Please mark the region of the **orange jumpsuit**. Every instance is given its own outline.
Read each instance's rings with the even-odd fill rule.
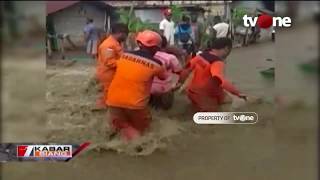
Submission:
[[[130,134],[125,132],[133,129],[138,133],[141,134],[150,126],[151,116],[148,106],[151,92],[151,85],[155,76],[162,80],[166,78],[165,70],[162,66],[162,63],[158,60],[154,59],[149,53],[141,50],[128,53],[123,53],[119,60],[117,62],[117,69],[113,80],[110,85],[106,101],[106,103],[110,109],[109,110],[111,120],[111,124],[114,129],[121,132],[125,139],[131,139]]]
[[[204,52],[191,59],[187,66],[194,71],[193,77],[187,89],[187,93],[188,97],[191,101],[197,111],[216,111],[219,105],[223,103],[225,95],[224,89],[225,90],[239,97],[240,93],[227,79],[224,78],[224,68],[225,64],[220,58],[214,55],[209,52]]]
[[[119,58],[122,52],[122,48],[120,43],[111,35],[109,35],[109,37],[103,41],[100,45],[98,49],[98,58],[96,72],[96,76],[99,82],[103,89],[103,93],[99,99],[97,101],[97,105],[100,106],[104,106],[106,97],[104,96],[106,95],[110,84],[113,78],[116,68],[116,62]]]

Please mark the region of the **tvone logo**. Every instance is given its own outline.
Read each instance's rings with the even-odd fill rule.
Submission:
[[[291,18],[289,17],[273,17],[269,15],[265,14],[260,15],[262,16],[256,17],[249,17],[246,15],[243,16],[243,20],[245,28],[246,27],[255,27],[256,25],[256,24],[261,28],[266,29],[272,26],[276,27],[291,27]]]
[[[253,121],[254,120],[254,116],[240,115],[233,115],[234,122],[235,121],[236,121],[240,120],[241,122],[248,121]]]

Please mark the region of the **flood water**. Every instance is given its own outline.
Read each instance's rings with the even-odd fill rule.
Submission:
[[[146,148],[145,156],[132,155],[131,150],[124,146],[119,147],[120,152],[102,149],[90,149],[68,163],[8,163],[3,166],[2,175],[3,179],[46,179],[50,180],[65,179],[83,179],[98,180],[102,179],[123,180],[129,179],[148,180],[161,180],[165,179],[186,180],[202,179],[207,180],[217,179],[256,180],[285,179],[296,180],[316,178],[317,164],[316,150],[317,130],[317,109],[315,105],[316,86],[317,80],[312,76],[307,76],[294,67],[301,61],[309,58],[310,54],[305,52],[301,47],[311,47],[310,53],[316,53],[312,49],[318,49],[315,44],[304,45],[303,42],[311,42],[315,37],[310,36],[315,27],[311,26],[297,27],[296,32],[286,32],[283,36],[284,40],[282,46],[271,42],[266,42],[241,48],[234,49],[227,61],[227,75],[244,93],[262,97],[265,101],[261,104],[244,107],[244,110],[257,112],[259,116],[259,123],[252,125],[197,125],[193,123],[189,103],[183,94],[178,95],[173,109],[167,112],[163,111],[154,112],[154,123],[151,131],[144,140]],[[39,61],[28,69],[24,69],[32,79],[24,79],[25,75],[19,75],[20,60],[9,57],[3,64],[4,91],[7,108],[3,113],[3,142],[45,141],[66,142],[76,142],[91,141],[93,146],[102,147],[103,143],[107,116],[105,112],[94,112],[90,110],[96,97],[95,91],[91,89],[87,91],[88,83],[94,71],[94,67],[89,64],[77,63],[69,67],[47,65],[46,76],[42,77],[46,83],[46,87],[42,88],[40,77],[43,72],[43,62]],[[284,96],[287,101],[301,100],[299,104],[277,107],[272,101],[275,94]],[[260,71],[276,66],[276,81],[261,76]],[[34,101],[34,112],[26,112],[18,116],[16,111],[32,106]],[[29,92],[25,99],[19,101],[17,95],[22,92]],[[41,98],[35,98],[35,93],[45,92]],[[282,54],[278,54],[278,48],[283,48]],[[45,112],[45,116],[39,115],[37,111]],[[295,44],[286,43],[294,38]],[[307,37],[296,36],[297,32]],[[41,104],[45,97],[46,102]]]

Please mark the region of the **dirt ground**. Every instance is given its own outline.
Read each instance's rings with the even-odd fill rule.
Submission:
[[[143,152],[144,156],[139,156],[131,146],[122,145],[115,141],[107,143],[105,137],[106,122],[107,116],[105,112],[92,112],[91,108],[94,104],[96,97],[96,93],[92,88],[87,91],[88,84],[94,72],[93,64],[78,62],[69,66],[59,64],[53,65],[48,65],[44,78],[40,75],[43,71],[43,57],[39,55],[29,69],[20,65],[21,61],[9,59],[4,62],[4,86],[7,90],[3,91],[8,107],[4,112],[3,132],[5,141],[23,142],[32,141],[54,141],[64,143],[90,141],[95,149],[89,149],[68,163],[8,163],[3,166],[2,179],[46,179],[50,180],[74,178],[98,180],[102,179],[123,180],[129,179],[148,180],[161,180],[165,179],[184,180],[202,179],[207,180],[217,179],[254,180],[286,179],[297,180],[304,179],[311,180],[316,178],[316,144],[317,112],[315,107],[303,102],[290,106],[276,108],[272,100],[275,93],[285,94],[285,88],[277,91],[273,80],[264,78],[260,75],[259,71],[276,66],[275,43],[269,42],[235,49],[227,60],[227,75],[245,93],[262,97],[265,100],[263,104],[246,106],[239,110],[258,112],[259,120],[256,125],[196,125],[193,121],[188,101],[183,94],[177,95],[174,108],[168,112],[162,111],[153,111],[154,119],[151,132],[141,142],[145,148]],[[14,117],[16,111],[28,108],[34,104],[34,112],[26,112],[18,116]],[[27,80],[25,74],[12,74],[19,71],[19,66],[33,78]],[[296,30],[307,35],[313,27],[307,27]],[[300,81],[310,81],[317,83],[311,77],[304,77]],[[21,102],[18,94],[22,92],[27,94]],[[44,91],[42,98],[31,97]],[[289,87],[293,81],[284,81]],[[38,113],[41,110],[45,115]],[[288,52],[294,50],[288,48]],[[313,96],[310,92],[307,96]],[[46,98],[46,102],[41,101]]]

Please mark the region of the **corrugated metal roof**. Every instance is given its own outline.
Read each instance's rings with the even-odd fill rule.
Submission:
[[[133,5],[136,7],[149,7],[162,6],[166,6],[170,5],[170,2],[171,1],[97,1],[100,2],[104,3],[107,5],[115,7],[131,7],[129,6]],[[46,1],[47,15],[53,13],[71,6],[82,1]],[[227,2],[229,3],[233,1],[172,1],[171,3],[174,4],[184,6],[202,5],[209,4],[222,3]],[[94,2],[98,2],[96,1],[91,1]]]
[[[75,4],[80,2],[93,3],[101,3],[101,5],[111,6],[108,4],[110,3],[106,3],[109,1],[46,1],[47,15],[69,7]],[[130,2],[129,0],[128,2]]]
[[[111,6],[118,7],[130,7],[132,5],[137,6],[138,4],[138,2],[136,1],[104,1],[105,3]]]
[[[200,5],[219,4],[227,3],[231,3],[233,1],[103,1],[107,4],[111,6],[118,7],[129,7],[132,5],[139,8],[140,7],[149,7],[162,6],[177,5],[185,6]]]
[[[46,1],[46,9],[47,15],[63,9],[64,9],[77,3],[81,1]]]

